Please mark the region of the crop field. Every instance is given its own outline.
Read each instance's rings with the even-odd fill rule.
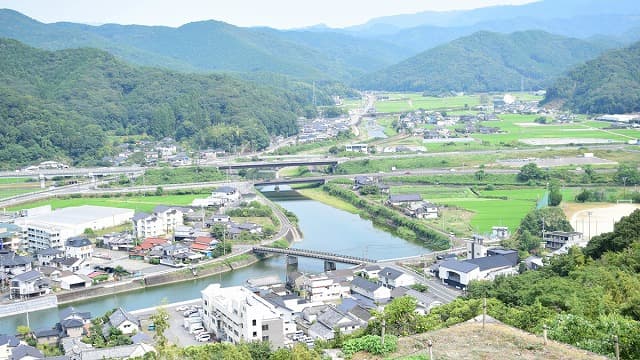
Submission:
[[[186,206],[190,205],[193,199],[200,197],[207,197],[203,194],[189,194],[187,195],[174,195],[117,197],[105,198],[77,198],[55,199],[49,199],[31,203],[21,206],[8,209],[14,211],[26,208],[31,208],[46,205],[50,205],[54,209],[85,205],[107,206],[111,207],[132,209],[136,211],[145,212],[151,212],[156,205],[167,205]]]
[[[40,183],[37,181],[33,181],[29,178],[4,178],[0,180],[0,198],[6,198],[18,195],[34,192],[40,190]]]
[[[419,93],[404,93],[400,94],[384,94],[389,97],[389,100],[377,101],[375,105],[377,112],[384,113],[406,112],[420,109],[427,110],[434,110],[461,109],[473,107],[480,104],[480,97],[477,95],[470,95],[450,97],[426,97]]]
[[[512,143],[527,139],[559,139],[563,138],[572,139],[597,139],[610,140],[616,142],[623,142],[640,137],[640,130],[628,129],[612,130],[604,129],[608,124],[595,121],[583,122],[568,124],[551,124],[543,125],[533,122],[539,115],[504,114],[499,116],[500,120],[496,121],[484,122],[483,125],[490,127],[498,127],[506,133],[498,134],[489,134],[485,135],[477,134],[473,135],[474,138],[493,143]]]
[[[391,189],[394,194],[411,193],[420,193],[424,199],[438,204],[454,206],[473,212],[471,219],[468,225],[474,232],[483,233],[489,233],[493,226],[508,226],[511,231],[515,230],[524,216],[535,207],[537,202],[543,195],[545,191],[543,188],[531,188],[496,190],[480,190],[480,198],[466,187],[428,186],[398,186]]]

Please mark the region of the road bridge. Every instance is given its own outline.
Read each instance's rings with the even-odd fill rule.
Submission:
[[[297,257],[304,257],[318,259],[325,261],[324,271],[335,270],[336,268],[335,263],[340,263],[358,265],[373,263],[378,262],[375,260],[366,258],[319,251],[303,249],[288,248],[286,249],[260,246],[253,246],[253,253],[266,253],[287,255],[288,257],[287,264],[297,264]]]
[[[313,160],[302,160],[280,161],[264,161],[252,162],[217,165],[219,170],[233,170],[255,168],[278,168],[296,166],[324,166],[328,165],[335,166],[339,163],[337,160],[328,159],[318,160]]]
[[[270,181],[260,182],[255,183],[254,186],[258,187],[261,186],[266,186],[298,184],[316,184],[314,183],[325,184],[327,179],[323,177],[315,177],[313,178],[308,178],[286,179],[275,179]]]

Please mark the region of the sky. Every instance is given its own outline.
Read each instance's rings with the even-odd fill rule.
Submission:
[[[534,0],[313,0],[182,0],[178,1],[158,0],[0,0],[0,8],[9,8],[20,12],[39,21],[47,23],[65,21],[97,25],[107,23],[150,25],[162,25],[176,27],[190,22],[204,20],[217,20],[244,27],[257,26],[267,26],[280,29],[298,28],[321,24],[336,28],[362,24],[375,17],[431,11],[441,11],[476,8],[495,5],[528,3]]]

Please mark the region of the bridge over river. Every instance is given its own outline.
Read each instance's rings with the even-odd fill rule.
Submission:
[[[375,263],[378,261],[377,260],[361,257],[344,255],[333,253],[312,250],[289,248],[286,249],[260,246],[253,246],[253,252],[258,253],[267,253],[288,255],[287,264],[297,264],[297,257],[304,257],[325,260],[325,271],[334,270],[336,269],[335,263],[340,263],[357,265],[361,265]]]

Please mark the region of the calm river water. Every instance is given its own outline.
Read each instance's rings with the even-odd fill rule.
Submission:
[[[285,200],[279,196],[275,201],[283,207],[297,215],[299,220],[299,226],[303,233],[304,240],[294,243],[292,247],[333,252],[354,256],[362,256],[374,259],[387,259],[413,255],[427,251],[424,247],[401,239],[374,227],[370,221],[362,219],[358,216],[312,200]],[[80,311],[90,311],[94,317],[102,314],[109,309],[120,306],[128,310],[135,310],[159,305],[164,298],[170,303],[198,298],[201,290],[210,284],[219,282],[225,286],[244,284],[247,279],[276,275],[284,279],[285,275],[285,259],[281,256],[265,260],[243,269],[186,282],[173,284],[126,293],[116,294],[73,304]],[[51,309],[29,313],[31,329],[49,328],[58,321],[58,311]],[[14,333],[18,325],[26,324],[26,315],[0,318],[0,333]],[[306,272],[321,272],[323,268],[323,261],[299,258],[299,270]]]

